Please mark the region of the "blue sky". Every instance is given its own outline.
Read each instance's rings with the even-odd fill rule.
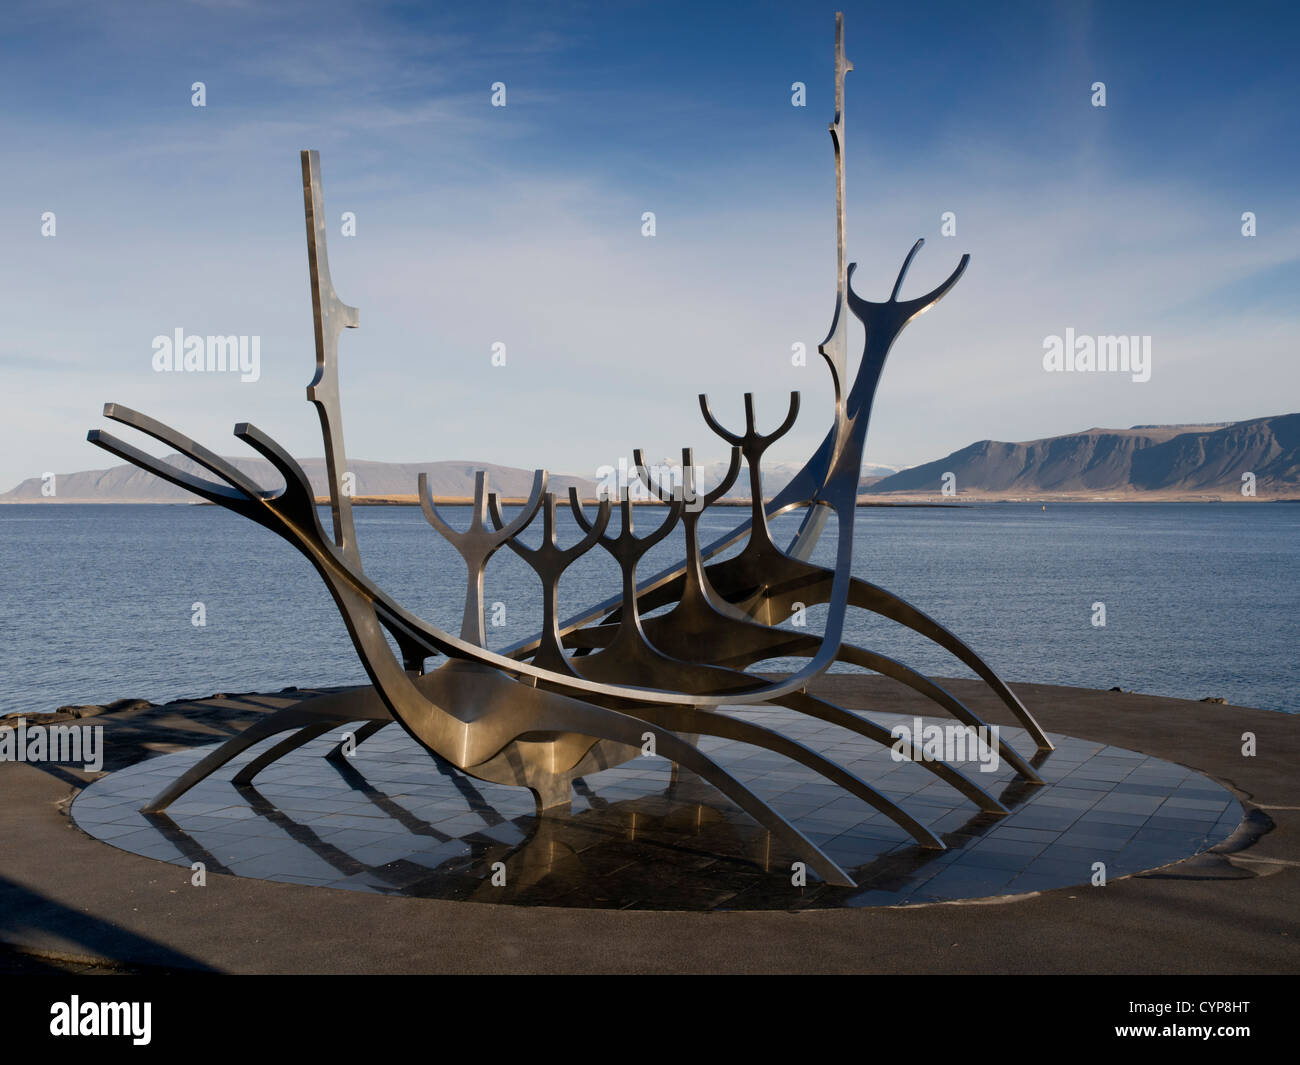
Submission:
[[[1101,425],[1232,420],[1300,409],[1298,138],[1297,13],[1286,4],[501,4],[211,2],[7,4],[0,16],[0,131],[7,149],[0,202],[6,323],[0,354],[6,413],[0,489],[31,476],[107,464],[83,439],[107,399],[145,410],[224,453],[239,453],[230,426],[250,419],[302,456],[321,453],[314,414],[302,397],[313,364],[298,149],[321,150],[333,274],[341,298],[361,308],[361,326],[341,342],[344,411],[351,457],[398,460],[473,459],[587,474],[639,446],[658,456],[692,444],[700,457],[721,455],[694,406],[701,390],[733,421],[745,390],[775,419],[793,388],[805,393],[801,422],[774,459],[801,459],[826,429],[830,391],[819,359],[791,366],[792,343],[814,348],[829,326],[834,284],[834,204],[830,141],[834,10],[846,11],[849,250],[861,295],[883,299],[913,239],[927,237],[904,294],[932,286],[968,251],[974,259],[960,286],[900,339],[880,387],[867,461],[916,465],[982,438],[1023,440]],[[153,372],[151,339],[177,329],[263,338],[259,381]],[[1152,336],[1152,379],[1043,373],[1043,337],[1064,332]],[[791,107],[791,82],[807,83],[807,107]],[[490,107],[492,82],[506,82],[507,107]],[[1258,236],[1241,236],[1241,212],[1257,213]],[[956,212],[957,236],[940,236],[941,212]],[[356,212],[357,236],[339,234],[341,212]],[[656,212],[657,236],[640,235],[641,212]],[[1107,107],[1091,107],[1091,84],[1106,82]],[[206,83],[207,107],[190,106],[192,82]],[[57,236],[41,237],[43,211],[56,212]],[[507,344],[506,366],[490,365],[492,343]]]

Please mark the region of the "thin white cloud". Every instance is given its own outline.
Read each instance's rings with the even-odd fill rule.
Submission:
[[[698,184],[666,182],[667,162],[629,186],[591,159],[555,153],[544,173],[520,169],[502,139],[530,133],[519,113],[492,114],[449,87],[434,98],[404,103],[380,95],[299,117],[289,105],[202,124],[179,118],[100,134],[6,118],[0,132],[22,157],[0,223],[20,236],[0,265],[9,316],[0,361],[6,386],[0,489],[41,471],[89,468],[101,460],[81,439],[108,398],[146,410],[226,453],[232,423],[250,418],[301,455],[321,452],[314,418],[302,395],[313,360],[296,148],[322,149],[328,214],[356,210],[359,237],[331,236],[331,264],[341,297],[361,307],[362,329],[343,338],[344,402],[352,457],[401,460],[464,458],[587,473],[638,446],[662,455],[692,444],[703,462],[723,454],[698,417],[695,394],[707,391],[724,420],[737,419],[742,391],[758,393],[761,421],[779,421],[789,390],[804,391],[801,421],[772,459],[800,459],[823,435],[830,394],[816,347],[830,320],[834,253],[828,147],[814,159],[769,159],[771,130],[735,127],[736,152],[702,160]],[[1254,240],[1238,235],[1240,206],[1189,176],[1135,175],[1107,165],[1095,142],[1074,158],[1042,158],[988,139],[992,131],[955,131],[920,164],[891,164],[888,146],[850,128],[850,247],[861,295],[882,300],[914,238],[927,236],[903,294],[931,288],[970,250],[974,262],[956,290],[901,338],[880,387],[867,461],[915,465],[985,437],[1029,439],[1096,425],[1231,419],[1274,413],[1300,391],[1294,309],[1244,307],[1225,295],[1295,261],[1300,233],[1292,203],[1258,205],[1271,224]],[[255,333],[263,337],[263,377],[255,386],[151,372],[149,339],[179,326],[192,333]],[[1145,385],[1109,375],[1054,377],[1041,372],[1042,338],[1063,331],[1153,335],[1154,370]],[[311,69],[334,64],[335,79],[382,79],[383,36],[341,53],[337,43],[303,47],[279,73],[287,84],[310,85]],[[57,203],[60,236],[41,241],[35,218]],[[942,210],[958,213],[958,236],[937,236]],[[490,367],[490,344],[507,343],[507,367]],[[657,211],[658,236],[640,236],[640,216]],[[790,365],[791,344],[806,344],[808,367]],[[529,46],[541,54],[564,46],[538,37]]]

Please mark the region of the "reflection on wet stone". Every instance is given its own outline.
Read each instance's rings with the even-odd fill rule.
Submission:
[[[203,861],[209,872],[375,893],[529,906],[693,910],[852,907],[917,903],[1044,890],[1089,882],[1094,862],[1105,862],[1107,880],[1168,864],[1222,842],[1240,823],[1241,807],[1225,789],[1194,772],[1152,757],[1069,737],[1053,737],[1058,750],[1035,760],[1047,786],[1026,789],[1005,764],[980,781],[1013,812],[1001,818],[982,813],[970,802],[933,785],[933,776],[865,740],[792,711],[737,708],[727,712],[764,721],[819,750],[833,745],[842,762],[918,813],[949,849],[923,851],[890,819],[803,769],[736,742],[704,738],[701,747],[854,875],[858,888],[829,886],[808,869],[806,887],[793,884],[794,855],[712,786],[658,758],[640,758],[578,781],[570,808],[538,817],[531,796],[521,789],[470,780],[434,760],[399,728],[385,728],[348,760],[326,759],[339,736],[326,733],[263,771],[255,786],[234,786],[231,778],[260,752],[256,747],[175,803],[166,815],[142,815],[139,805],[206,752],[199,750],[163,756],[111,774],[85,789],[72,808],[77,825],[113,846],[181,866]],[[886,729],[906,719],[899,715],[871,714]],[[1005,729],[1005,738],[1018,743],[1018,730]]]

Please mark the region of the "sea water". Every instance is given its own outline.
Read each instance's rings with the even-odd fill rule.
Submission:
[[[854,534],[854,574],[893,591],[957,633],[1007,680],[1130,690],[1193,699],[1219,696],[1234,704],[1300,712],[1300,504],[1244,502],[1212,504],[1010,504],[858,508]],[[215,506],[30,504],[0,506],[0,712],[44,712],[60,706],[138,697],[157,702],[227,692],[363,683],[366,679],[331,599],[307,561],[280,538]],[[464,598],[465,565],[414,507],[357,507],[354,512],[365,572],[410,610],[451,632],[458,633]],[[540,586],[524,562],[503,548],[488,566],[485,596],[490,647],[502,649],[533,634],[540,622]],[[971,676],[952,656],[894,623],[851,609],[845,637],[934,676]],[[617,568],[599,548],[580,559],[560,583],[561,612],[568,616],[617,592]],[[709,542],[748,516],[744,508],[718,507],[702,517],[702,539]],[[680,528],[648,555],[638,574],[646,576],[682,555]],[[661,507],[637,508],[634,528],[650,532],[663,518]],[[813,559],[829,565],[837,536],[831,522]],[[777,543],[789,542],[798,518],[787,515],[771,523]],[[562,545],[578,539],[577,525],[563,512],[559,526]],[[825,610],[810,604],[802,620],[815,632],[824,623]],[[468,525],[468,508],[446,508],[452,521]],[[798,668],[798,661],[764,663],[764,670]]]

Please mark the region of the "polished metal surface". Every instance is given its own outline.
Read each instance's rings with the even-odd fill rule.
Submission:
[[[261,771],[340,725],[362,722],[351,743],[362,743],[393,722],[444,763],[481,780],[529,788],[539,811],[554,814],[569,807],[574,780],[652,752],[708,781],[830,884],[852,885],[850,875],[781,813],[702,750],[703,737],[741,743],[787,759],[885,815],[925,850],[944,850],[940,835],[858,774],[786,733],[725,709],[768,705],[844,728],[880,747],[897,743],[878,723],[808,693],[808,684],[836,662],[877,671],[909,686],[973,731],[985,723],[945,689],[906,666],[842,639],[848,609],[866,610],[903,625],[949,651],[981,677],[1016,716],[1041,753],[1052,745],[1027,709],[985,662],[945,627],[884,589],[852,576],[857,487],[874,396],[889,352],[904,328],[954,287],[970,260],[965,255],[946,281],[922,297],[899,299],[903,281],[922,240],[906,256],[888,300],[873,303],[855,293],[846,252],[844,165],[844,77],[852,67],[844,55],[842,16],[836,15],[835,116],[830,128],[836,167],[837,291],[831,330],[819,348],[833,378],[835,402],[831,429],[805,466],[769,503],[762,500],[762,455],[792,428],[800,412],[799,393],[792,393],[784,419],[770,432],[760,432],[752,394],[744,395],[744,431],[727,429],[700,395],[705,425],[730,445],[730,467],[721,482],[705,493],[694,482],[692,450],[683,450],[685,477],[679,493],[653,482],[638,450],[637,473],[665,506],[651,509],[653,532],[637,534],[631,498],[601,501],[593,520],[572,489],[568,503],[584,535],[565,549],[556,540],[556,499],[540,469],[525,507],[507,523],[482,471],[477,474],[470,528],[459,532],[439,513],[422,473],[418,493],[426,520],[457,549],[467,568],[460,636],[453,636],[413,615],[365,576],[343,479],[346,469],[338,379],[338,336],[358,324],[358,312],[338,299],[329,276],[319,161],[314,151],[301,153],[316,345],[316,372],[306,394],[318,410],[328,469],[332,531],[323,528],[305,472],[273,439],[249,424],[236,425],[235,436],[268,460],[286,481],[282,492],[267,492],[214,453],[150,417],[111,403],[103,413],[185,454],[219,480],[195,477],[100,430],[89,433],[90,442],[277,533],[308,558],[332,595],[372,685],[313,699],[273,715],[196,762],[145,805],[156,814],[232,759],[265,739],[280,738],[240,769],[232,783],[249,788]],[[502,546],[514,551],[534,570],[542,586],[543,624],[539,634],[501,653],[487,650],[483,609],[484,569]],[[575,559],[598,546],[614,559],[622,577],[619,594],[566,620],[559,614],[558,581]],[[700,515],[731,489],[743,460],[749,472],[751,517],[710,545],[699,544]],[[911,746],[912,759],[987,816],[1005,817],[1007,807],[962,771]],[[642,560],[681,523],[686,543],[684,562],[645,579],[637,574]],[[819,636],[781,628],[796,603],[827,605],[825,630]],[[768,518],[807,507],[799,532],[786,550],[773,542]],[[847,308],[865,327],[865,346],[852,383],[847,379]],[[773,681],[746,670],[777,655],[807,659],[794,675]],[[833,520],[838,537],[832,569],[808,561],[826,522]],[[1004,739],[996,747],[1023,785],[1041,782],[1035,768]],[[541,512],[542,545],[529,548],[518,539]],[[743,550],[724,561],[707,561],[743,539]],[[336,765],[348,764],[341,744],[327,755]],[[426,659],[441,655],[446,660],[426,673]],[[609,532],[617,508],[618,533]]]
[[[319,156],[315,150],[301,153],[305,213],[315,329],[316,373],[307,389],[307,398],[316,407],[321,425],[329,481],[335,545],[359,572],[361,565],[351,510],[351,497],[343,488],[342,479],[347,470],[338,382],[338,341],[343,329],[359,327],[359,310],[343,303],[335,292],[329,271]]]
[[[547,473],[537,470],[529,499],[518,516],[508,525],[498,525],[495,530],[487,527],[487,473],[481,470],[476,473],[474,502],[470,528],[462,533],[453,529],[438,512],[428,488],[427,473],[421,472],[418,478],[418,492],[421,506],[427,521],[444,536],[461,555],[467,566],[467,587],[460,639],[472,642],[479,647],[487,647],[483,604],[484,570],[492,555],[531,523],[545,492]]]

